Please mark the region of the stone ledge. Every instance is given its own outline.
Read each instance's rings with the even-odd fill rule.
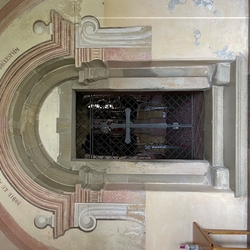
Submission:
[[[211,178],[212,184],[215,188],[220,189],[229,189],[229,172],[228,168],[227,168],[223,166],[214,166],[212,167],[211,168]]]

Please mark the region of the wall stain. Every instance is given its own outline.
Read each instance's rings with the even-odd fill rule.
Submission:
[[[213,15],[215,15],[219,12],[218,11],[217,9],[213,11]]]
[[[195,37],[194,45],[197,46],[201,43],[197,40],[199,40],[201,36],[201,34],[200,30],[195,30],[194,33],[194,39]]]
[[[192,0],[192,3],[193,1],[195,8],[196,6],[200,6],[210,9],[208,10],[212,10],[214,2],[214,0]],[[187,0],[170,0],[168,3],[168,7],[169,11],[173,11],[176,7],[178,5],[182,5],[186,4]],[[214,15],[217,14],[217,8],[213,13]]]
[[[213,53],[216,54],[218,58],[220,58],[233,59],[234,58],[233,53],[233,51],[228,50],[228,46],[224,46],[221,50],[218,50]]]
[[[191,0],[194,2],[195,6],[202,6],[208,8],[210,10],[211,10],[213,6],[214,0]]]
[[[170,0],[168,4],[168,8],[170,11],[174,10],[177,5],[182,5],[186,3],[188,1],[186,0]]]

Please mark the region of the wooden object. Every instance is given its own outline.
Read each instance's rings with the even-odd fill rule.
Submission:
[[[241,235],[250,235],[250,231],[242,230],[220,230],[208,229],[204,229],[200,228],[198,224],[195,221],[193,224],[193,242],[201,247],[208,248],[210,249],[208,250],[231,250],[244,249],[248,249],[250,250],[250,248],[243,248],[227,247],[223,247],[221,246],[213,240],[210,236],[210,234],[214,234]]]

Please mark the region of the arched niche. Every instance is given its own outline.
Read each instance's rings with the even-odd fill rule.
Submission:
[[[50,41],[36,46],[23,54],[7,69],[1,80],[0,98],[1,96],[0,125],[2,130],[0,143],[1,151],[1,168],[5,176],[21,195],[35,206],[54,212],[53,224],[55,237],[61,235],[68,229],[74,226],[74,207],[75,203],[94,201],[103,203],[102,190],[90,193],[88,184],[85,189],[78,182],[79,169],[76,171],[68,169],[52,160],[43,147],[37,130],[38,116],[41,105],[53,88],[68,81],[74,81],[76,89],[85,90],[89,87],[84,86],[77,82],[78,72],[74,65],[79,66],[89,58],[87,52],[94,52],[95,48],[75,48],[74,41],[74,25],[64,20],[56,13],[52,11],[51,17],[53,34]],[[239,56],[235,62],[230,61],[168,62],[155,62],[156,68],[151,60],[146,63],[146,69],[152,72],[158,67],[163,68],[164,74],[159,76],[158,83],[167,81],[171,86],[188,87],[184,90],[195,88],[205,91],[206,106],[205,138],[207,146],[205,152],[207,161],[201,162],[201,166],[196,168],[198,162],[163,162],[161,168],[165,175],[160,172],[155,173],[155,168],[153,164],[147,164],[146,169],[137,168],[138,172],[124,172],[123,166],[128,165],[126,162],[117,167],[117,162],[111,165],[109,169],[110,178],[114,183],[118,180],[128,180],[122,188],[127,189],[131,188],[131,183],[144,183],[133,188],[145,190],[145,183],[150,183],[148,177],[153,177],[155,183],[166,182],[170,179],[164,179],[170,176],[172,180],[191,180],[197,177],[197,170],[204,170],[199,172],[201,180],[218,187],[227,189],[229,185],[229,170],[232,177],[230,187],[236,191],[236,196],[245,195],[245,182],[238,176],[245,176],[244,153],[233,152],[235,148],[244,146],[244,131],[237,128],[242,125],[239,115],[242,108],[244,112],[244,101],[239,99],[242,89],[240,85],[241,77],[239,70],[245,59]],[[125,90],[128,79],[130,88],[134,88],[133,80],[133,78],[114,77],[107,83],[116,86],[117,82]],[[102,173],[96,173],[94,169],[83,169],[81,182]],[[127,62],[123,65],[116,62],[109,62],[109,68],[124,70],[128,66]],[[151,88],[150,79],[139,79],[136,75],[142,87]],[[142,64],[134,65],[132,61],[131,71],[145,68]],[[100,47],[98,57],[104,56],[105,52]],[[231,111],[237,108],[239,112],[235,115]],[[231,148],[227,147],[231,142],[235,142]],[[187,169],[188,165],[192,169],[191,174]],[[119,189],[123,185],[111,187]],[[204,85],[199,88],[201,81]],[[75,64],[72,58],[76,57]],[[140,177],[140,171],[144,172]],[[186,165],[181,167],[177,164]],[[157,185],[152,188],[158,189]],[[236,122],[226,122],[232,120]]]
[[[22,81],[16,90],[10,105],[10,110],[8,116],[10,142],[17,160],[22,168],[30,178],[40,185],[50,190],[58,192],[73,192],[78,179],[78,171],[71,171],[61,167],[54,161],[53,161],[44,148],[39,135],[38,126],[40,109],[45,99],[53,89],[55,87],[67,81],[78,78],[78,72],[74,65],[74,60],[59,58],[46,62],[30,72],[26,78]]]

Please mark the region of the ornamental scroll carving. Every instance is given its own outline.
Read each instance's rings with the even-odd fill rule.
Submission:
[[[79,82],[84,84],[87,85],[91,82],[94,82],[98,80],[104,79],[108,79],[109,77],[109,71],[108,67],[103,61],[99,60],[92,60],[94,61],[82,63],[81,67],[79,70]]]
[[[147,47],[151,47],[151,41],[152,35],[150,26],[121,27],[119,28],[101,28],[99,22],[95,17],[91,16],[87,16],[82,18],[81,24],[76,24],[76,48],[95,48],[100,47],[104,48],[127,47],[140,48]]]
[[[103,203],[74,203],[74,228],[79,227],[82,231],[87,232],[91,232],[96,228],[98,220],[126,220],[136,222],[144,226],[145,224],[145,205],[141,204]],[[37,215],[34,221],[36,227],[42,229],[48,226],[54,227],[54,216],[48,218],[42,215]]]
[[[75,203],[74,227],[78,227],[82,230],[86,232],[92,231],[96,228],[97,224],[97,220],[128,220],[132,221],[137,222],[144,225],[145,223],[145,209],[144,205],[134,204],[124,204],[102,203]]]
[[[48,85],[44,84],[43,90],[39,87],[39,95],[34,94],[34,98],[30,96],[29,110],[26,114],[30,115],[33,99],[38,104],[41,100],[39,96],[43,96],[59,82],[66,80],[77,79],[79,71],[75,66],[84,64],[83,70],[87,72],[85,75],[89,74],[88,81],[96,81],[96,76],[95,71],[96,67],[103,70],[97,78],[107,78],[109,73],[101,61],[106,53],[103,45],[98,48],[81,48],[76,52],[75,40],[76,24],[64,19],[60,14],[52,10],[51,13],[51,21],[47,24],[41,20],[34,23],[33,28],[34,33],[38,35],[46,34],[51,34],[47,41],[38,45],[23,53],[6,71],[1,81],[1,103],[3,107],[0,113],[3,118],[1,121],[2,126],[1,155],[5,157],[0,157],[1,169],[11,183],[23,197],[33,205],[41,209],[51,212],[53,214],[49,219],[42,215],[38,216],[34,221],[36,226],[41,229],[49,225],[53,230],[54,238],[61,236],[68,230],[75,227],[74,223],[75,213],[74,204],[99,203],[107,203],[106,208],[110,208],[109,194],[116,191],[109,191],[102,189],[106,177],[106,173],[94,171],[96,170],[87,169],[78,175],[73,171],[64,170],[48,157],[46,151],[40,148],[39,137],[36,136],[37,127],[33,125],[38,109],[38,105],[35,106],[33,115],[30,117],[30,121],[29,133],[33,135],[31,140],[25,134],[23,141],[19,144],[20,135],[21,131],[9,129],[5,124],[10,124],[10,120],[14,122],[20,118],[24,118],[22,110],[28,100],[21,97],[26,94],[26,90],[30,94],[39,84],[33,84],[45,79],[49,73],[51,77],[47,77]],[[129,220],[135,217],[142,220],[144,225],[145,213],[145,206],[139,204],[131,205],[129,204],[134,201],[128,200],[126,194],[122,196],[125,206],[122,205],[123,216],[116,215],[116,219]],[[104,215],[93,215],[97,220],[102,219],[114,219],[105,214],[104,208]],[[120,197],[114,195],[111,202],[115,204],[120,201]],[[30,148],[36,149],[37,155],[34,155]],[[151,30],[147,39],[151,41]],[[78,178],[82,173],[83,177],[79,182]],[[48,182],[47,173],[51,173]],[[137,30],[145,30],[143,29],[133,29],[137,34]],[[43,171],[45,165],[48,172]],[[33,166],[35,161],[37,169]],[[94,70],[91,69],[94,62]],[[30,86],[34,86],[31,92]],[[29,147],[32,143],[35,147]],[[119,210],[119,206],[113,205]],[[21,151],[25,154],[19,155]],[[61,129],[67,130],[63,126]],[[122,193],[127,193],[124,189]],[[141,43],[147,44],[145,41]],[[90,62],[94,60],[100,61]],[[17,137],[15,133],[19,133]],[[125,205],[128,201],[129,205]],[[89,220],[85,218],[84,221]]]

